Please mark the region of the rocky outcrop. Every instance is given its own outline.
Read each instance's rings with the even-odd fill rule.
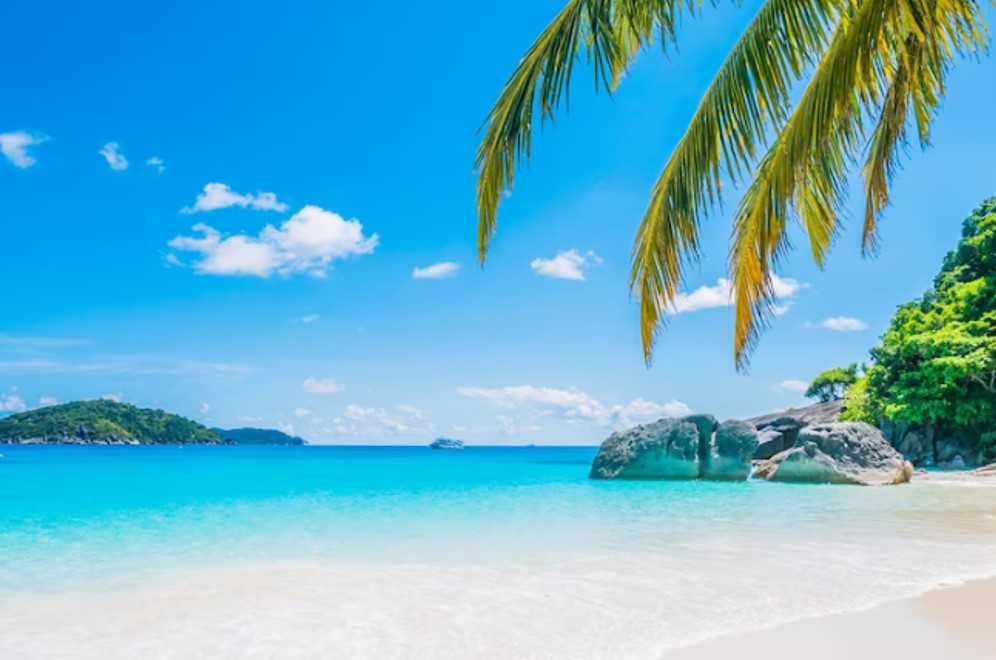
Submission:
[[[838,421],[843,405],[841,401],[832,401],[757,417],[745,421],[756,428],[759,434],[759,444],[753,457],[757,460],[766,460],[794,446],[801,429],[813,424],[831,423]]]
[[[886,439],[879,429],[864,423],[835,422],[808,426],[801,430],[793,447],[757,464],[755,476],[772,481],[785,482],[871,485],[888,485],[908,482],[913,474],[913,467]]]
[[[757,445],[757,434],[752,425],[739,422],[726,422],[720,426],[711,415],[694,415],[682,418],[666,419],[612,434],[601,446],[591,468],[590,477],[597,479],[688,479],[745,480],[750,472],[750,460]]]
[[[707,446],[709,450],[701,467],[700,477],[704,479],[742,481],[748,479],[752,466],[752,458],[758,446],[758,434],[753,425],[742,421],[726,421],[719,426],[711,442]]]
[[[943,469],[964,469],[985,463],[984,457],[972,450],[960,439],[949,434],[940,432],[935,426],[892,422],[884,418],[879,425],[887,440],[908,460],[917,467],[935,467]]]

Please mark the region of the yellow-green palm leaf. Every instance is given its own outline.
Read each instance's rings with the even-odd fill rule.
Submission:
[[[654,339],[680,289],[685,265],[699,255],[699,226],[722,197],[721,184],[725,179],[750,182],[735,214],[729,257],[735,307],[734,360],[742,369],[772,307],[774,267],[787,248],[785,233],[789,219],[798,219],[808,236],[812,256],[821,267],[838,229],[847,179],[855,161],[862,160],[866,194],[863,240],[864,249],[874,249],[876,224],[889,199],[888,188],[912,123],[924,145],[944,91],[944,80],[956,58],[985,48],[988,36],[978,0],[766,0],[718,72],[653,189],[634,244],[631,286],[639,299],[644,356],[649,361]],[[694,13],[703,3],[692,0],[572,0],[524,56],[489,115],[477,159],[478,175],[479,252],[482,262],[496,226],[497,210],[503,192],[511,187],[519,161],[529,158],[533,113],[538,109],[541,121],[553,116],[566,94],[574,64],[585,55],[594,71],[596,87],[614,88],[636,55],[656,37],[665,48],[674,42],[676,24],[682,13]],[[790,100],[796,83],[806,87],[795,106]]]

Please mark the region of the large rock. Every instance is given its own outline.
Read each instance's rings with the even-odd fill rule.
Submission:
[[[788,482],[875,485],[888,485],[909,482],[914,470],[897,450],[893,448],[879,430],[866,423],[837,422],[809,426],[801,430],[794,447],[758,464],[755,476],[773,481]]]
[[[759,444],[758,435],[753,424],[741,421],[732,420],[723,423],[719,426],[711,443],[707,443],[708,451],[705,456],[700,475],[702,479],[742,481],[748,479],[752,466],[752,458]]]
[[[754,426],[759,433],[759,443],[753,458],[757,460],[766,460],[794,446],[801,429],[813,424],[829,423],[838,421],[843,405],[841,401],[831,401],[753,418],[746,421]]]
[[[751,471],[751,458],[757,446],[757,433],[752,424],[732,420],[719,426],[712,415],[694,415],[678,419],[665,419],[614,434],[603,443],[594,461],[590,474],[593,479],[682,479],[745,480]]]
[[[693,479],[699,477],[701,460],[700,451],[700,427],[704,428],[711,419],[711,425],[715,427],[715,419],[704,416],[693,416],[693,419],[663,419],[653,423],[614,433],[602,444],[592,466],[589,477],[597,479]]]

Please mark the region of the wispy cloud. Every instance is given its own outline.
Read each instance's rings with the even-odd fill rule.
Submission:
[[[349,404],[345,408],[342,414],[334,418],[331,426],[321,429],[326,433],[353,438],[368,437],[381,438],[385,436],[421,436],[434,434],[436,430],[435,424],[421,416],[416,415],[412,411],[399,408],[396,412],[380,408]]]
[[[241,194],[234,192],[226,183],[212,182],[204,186],[203,192],[197,195],[195,202],[192,206],[182,208],[179,213],[188,214],[218,210],[232,207],[249,208],[257,210],[283,212],[288,209],[288,205],[277,200],[276,194],[272,192],[259,192],[255,194]]]
[[[193,266],[198,273],[213,275],[270,277],[274,274],[288,276],[298,273],[305,273],[315,277],[325,277],[333,260],[372,253],[379,243],[378,234],[365,235],[361,223],[357,219],[345,220],[339,215],[316,206],[306,206],[278,227],[268,225],[256,236],[241,234],[227,236],[202,222],[192,227],[197,236],[177,236],[167,245],[174,249],[196,253],[200,258]]]
[[[16,413],[25,411],[27,407],[23,399],[18,395],[14,393],[8,393],[6,394],[0,394],[0,412]]]
[[[14,346],[34,348],[55,348],[82,345],[88,343],[86,340],[62,337],[26,336],[6,335],[0,334],[0,346]]]
[[[127,159],[120,151],[120,146],[118,142],[112,141],[106,144],[98,153],[103,156],[112,170],[117,171],[123,171],[128,169],[129,163]]]
[[[733,304],[732,296],[733,292],[732,282],[726,278],[719,278],[714,286],[703,285],[689,293],[681,293],[676,296],[670,307],[670,311],[674,314],[679,314],[715,308],[727,307]],[[772,286],[776,299],[785,299],[793,297],[799,290],[809,286],[791,278],[782,278],[773,274],[772,279]],[[790,303],[784,303],[775,306],[774,312],[776,316],[781,316],[789,310]]]
[[[165,165],[164,160],[156,156],[153,156],[146,160],[146,164],[147,166],[155,168],[158,174],[162,174],[165,170]]]
[[[461,387],[456,390],[460,395],[485,401],[499,408],[524,410],[539,416],[553,415],[571,420],[617,428],[630,426],[662,418],[690,414],[690,408],[683,402],[675,400],[665,403],[658,403],[640,398],[635,399],[626,404],[606,405],[585,392],[576,388],[566,389],[522,385],[496,388]]]
[[[857,331],[868,329],[868,324],[862,320],[851,317],[839,316],[837,317],[830,317],[823,320],[819,325],[823,328],[840,332]]]
[[[776,386],[776,390],[783,392],[787,392],[800,394],[804,394],[809,388],[809,384],[805,381],[794,379],[788,379],[782,381]]]
[[[416,279],[440,279],[452,277],[456,275],[460,269],[460,265],[454,262],[441,262],[425,267],[414,267],[412,277]]]
[[[148,356],[119,356],[99,357],[89,361],[75,361],[39,358],[6,360],[0,360],[0,373],[23,374],[123,374],[146,376],[168,376],[192,379],[235,378],[245,376],[251,373],[252,369],[244,365]]]
[[[601,264],[603,260],[591,250],[584,254],[579,253],[576,249],[562,251],[552,258],[536,258],[529,265],[538,275],[552,278],[582,281],[586,278],[584,272],[594,266]]]
[[[311,324],[320,319],[320,315],[316,313],[312,313],[314,314],[309,314],[301,317],[300,322],[304,324]]]
[[[10,163],[19,168],[26,169],[36,165],[37,159],[27,151],[31,147],[41,144],[49,139],[46,135],[34,134],[18,131],[19,132],[4,133],[0,134],[0,151]]]
[[[307,392],[313,394],[321,394],[321,395],[338,393],[345,389],[342,385],[332,378],[320,378],[312,376],[305,379],[302,383],[302,389]]]

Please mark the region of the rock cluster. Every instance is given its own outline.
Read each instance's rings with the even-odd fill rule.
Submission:
[[[591,468],[590,477],[597,479],[680,479],[745,480],[751,471],[751,460],[758,443],[757,434],[752,425],[736,421],[719,423],[710,415],[693,415],[688,417],[663,419],[656,422],[613,434],[602,444]]]
[[[755,476],[772,481],[789,482],[869,485],[891,485],[909,482],[913,475],[913,466],[891,445],[877,428],[865,423],[836,422],[808,426],[799,431],[794,447],[758,463]]]

